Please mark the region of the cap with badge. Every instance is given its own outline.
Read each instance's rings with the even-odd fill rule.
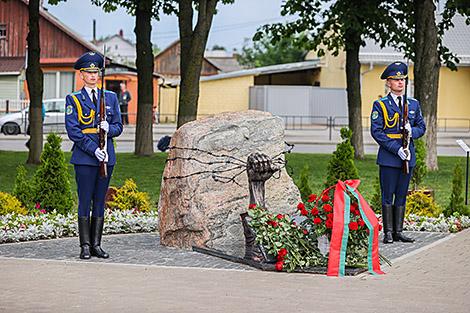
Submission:
[[[82,71],[91,72],[98,72],[103,66],[103,62],[104,60],[102,55],[98,53],[94,52],[87,52],[78,58],[74,65],[74,69]]]
[[[408,68],[406,64],[402,62],[394,62],[387,66],[380,78],[383,79],[405,79],[407,76],[408,72]]]

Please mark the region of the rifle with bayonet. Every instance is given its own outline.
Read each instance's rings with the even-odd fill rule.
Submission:
[[[408,155],[411,153],[409,149],[410,142],[411,138],[411,134],[410,133],[405,127],[405,125],[409,122],[408,117],[408,110],[409,110],[408,106],[407,95],[408,77],[406,77],[405,82],[405,92],[403,97],[403,101],[402,124],[402,146],[404,150],[407,154]],[[402,170],[404,174],[409,174],[409,163],[408,159],[404,159],[402,163]]]
[[[106,111],[105,94],[104,90],[105,82],[105,78],[106,56],[106,46],[104,47],[103,62],[103,66],[101,72],[101,94],[99,108],[99,126],[98,124],[99,132],[99,148],[105,152],[106,156],[104,160],[100,162],[100,177],[107,177],[107,163],[108,159],[107,150],[107,133],[104,129],[100,127],[102,121],[106,121]]]

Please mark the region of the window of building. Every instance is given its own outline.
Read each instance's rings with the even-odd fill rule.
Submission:
[[[0,24],[0,39],[5,39],[7,34],[6,24]]]
[[[44,86],[43,97],[44,99],[65,98],[66,95],[74,91],[75,81],[74,82],[75,76],[73,72],[44,72]]]

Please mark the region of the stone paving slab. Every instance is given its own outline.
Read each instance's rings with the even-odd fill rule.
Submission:
[[[128,234],[103,236],[102,247],[111,255],[109,259],[92,258],[92,262],[108,263],[133,264],[167,266],[223,269],[256,270],[246,265],[235,263],[211,256],[191,251],[161,246],[158,234],[152,233],[141,233],[137,234]],[[79,252],[78,237],[33,241],[0,245],[0,256],[31,259],[45,259],[75,261],[82,261],[78,258]],[[380,244],[380,252],[390,260],[398,258],[429,245],[448,236],[450,234],[425,232],[407,232],[408,235],[416,239],[416,243],[397,243],[385,245]]]

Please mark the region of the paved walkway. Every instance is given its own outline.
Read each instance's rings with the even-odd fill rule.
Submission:
[[[104,243],[112,258],[105,260],[77,261],[77,238],[0,245],[0,273],[2,289],[0,293],[0,312],[218,312],[412,312],[467,312],[470,305],[470,274],[467,270],[470,257],[470,229],[454,235],[435,237],[430,233],[420,233],[418,242],[423,248],[392,257],[394,262],[393,268],[385,268],[387,274],[383,276],[360,275],[355,277],[333,278],[320,275],[264,272],[195,253],[159,247],[157,236],[150,234],[105,236]],[[391,250],[404,251],[399,244],[386,245],[395,249],[381,249],[386,256]]]

